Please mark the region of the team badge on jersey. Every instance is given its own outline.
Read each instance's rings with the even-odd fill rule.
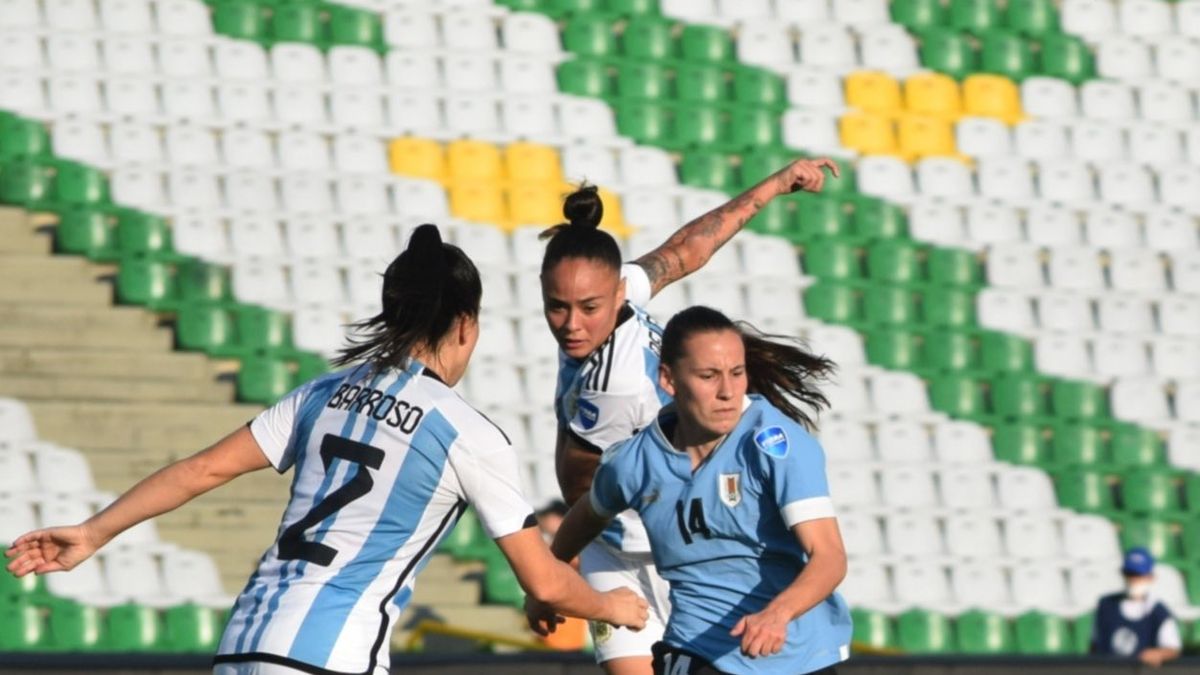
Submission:
[[[771,426],[757,433],[754,437],[754,441],[757,447],[763,452],[773,457],[780,458],[786,457],[789,449],[789,443],[787,435],[783,428],[778,426]]]
[[[577,399],[578,417],[582,426],[586,430],[591,430],[597,423],[600,411],[596,405],[587,400]]]
[[[593,620],[588,622],[591,630],[593,643],[596,646],[602,645],[612,637],[613,631],[613,626],[606,622]]]
[[[741,473],[734,473],[730,474],[719,474],[719,494],[721,501],[729,507],[736,507],[741,501],[742,496],[740,485]]]

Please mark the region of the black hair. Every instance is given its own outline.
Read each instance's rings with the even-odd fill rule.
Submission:
[[[811,430],[816,428],[815,420],[798,403],[817,412],[829,405],[828,400],[813,383],[830,378],[836,367],[832,361],[809,352],[794,338],[764,334],[747,322],[734,322],[718,310],[703,306],[693,306],[679,312],[668,321],[663,332],[660,361],[670,366],[684,355],[684,342],[695,333],[731,330],[741,335],[745,351],[745,362],[749,392],[760,394],[770,403],[789,417]]]
[[[383,276],[381,313],[351,325],[358,336],[350,338],[348,346],[342,349],[334,363],[339,366],[364,361],[377,368],[400,367],[415,347],[434,348],[451,329],[454,321],[461,316],[474,318],[479,314],[482,291],[478,270],[468,256],[458,247],[443,242],[436,226],[425,223],[414,230],[405,249],[391,262]]]
[[[598,229],[603,215],[603,205],[596,186],[584,184],[566,198],[562,209],[567,222],[548,228],[539,235],[539,239],[548,240],[541,267],[542,275],[566,258],[581,258],[598,261],[618,271],[622,263],[620,248],[615,239],[608,233]]]

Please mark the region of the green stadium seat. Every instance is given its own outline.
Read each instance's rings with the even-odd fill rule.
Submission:
[[[213,4],[212,23],[214,32],[230,38],[257,41],[265,39],[267,32],[266,14],[263,7],[257,3],[244,0],[223,0]]]
[[[891,618],[882,612],[859,607],[851,609],[853,628],[852,640],[857,645],[862,645],[874,649],[894,649],[896,645],[896,632]]]
[[[236,346],[236,330],[231,312],[221,307],[198,303],[186,303],[180,309],[177,315],[176,332],[177,347],[184,350],[201,351],[216,356],[231,355],[239,351]]]
[[[331,3],[328,6],[330,43],[338,45],[359,46],[380,50],[384,49],[383,30],[380,15],[376,12]]]
[[[1139,516],[1121,519],[1120,538],[1122,549],[1127,549],[1138,546],[1146,547],[1156,559],[1176,566],[1182,556],[1173,525],[1170,521],[1154,517]]]
[[[1186,572],[1186,578],[1185,582],[1188,596],[1191,605],[1195,606],[1200,604],[1200,557],[1194,556],[1190,556],[1190,564]],[[1194,535],[1200,534],[1197,530],[1193,529],[1189,532]],[[1194,544],[1200,539],[1191,539],[1190,541]],[[1200,632],[1197,632],[1193,637],[1200,637]]]
[[[827,178],[823,186],[821,194],[828,196],[858,196],[857,189],[856,172],[853,162],[846,159],[831,158],[839,167],[839,178],[834,178],[827,170]]]
[[[104,645],[104,621],[100,610],[95,607],[83,605],[72,600],[56,597],[50,601],[50,609],[48,617],[48,625],[51,650],[63,652],[84,652],[100,650]]]
[[[971,292],[950,288],[933,286],[926,289],[923,296],[923,319],[926,324],[934,327],[967,328],[975,326],[975,296]],[[973,367],[978,364],[978,359],[972,359]]]
[[[760,147],[741,154],[740,172],[743,182],[741,186],[745,189],[753,186],[798,158],[798,152],[782,147]],[[800,201],[805,198],[821,197],[811,193],[797,193],[778,201],[787,201],[799,205]]]
[[[1051,451],[1054,465],[1063,467],[1074,466],[1093,467],[1105,465],[1109,462],[1100,428],[1090,425],[1066,422],[1060,422],[1053,427],[1053,435],[1051,441]]]
[[[648,16],[657,16],[659,12],[658,0],[605,0],[606,10],[611,14],[619,16],[633,17]]]
[[[776,112],[754,106],[739,106],[734,109],[730,118],[729,141],[725,146],[728,150],[741,152],[755,147],[772,146],[778,145],[782,140],[781,120]]]
[[[726,71],[720,67],[709,64],[691,63],[680,63],[676,69],[675,86],[676,95],[679,100],[703,103],[720,103],[728,100],[730,84],[728,80]]]
[[[783,78],[777,74],[760,68],[743,67],[734,71],[734,78],[733,83],[735,98],[738,102],[749,105],[773,108],[779,108],[787,106],[787,93]]]
[[[891,4],[891,14],[894,22],[904,26],[913,32],[919,32],[929,28],[946,25],[948,21],[948,15],[946,7],[938,0],[894,0]]]
[[[971,377],[963,375],[948,375],[936,377],[932,380],[930,388],[930,403],[932,408],[956,418],[977,419],[987,413],[982,388],[979,381]]]
[[[31,209],[45,208],[52,196],[53,186],[53,177],[49,166],[45,163],[22,159],[6,163],[0,169],[0,203],[12,204]]]
[[[1057,417],[1071,419],[1083,419],[1088,420],[1108,417],[1108,399],[1106,390],[1100,385],[1079,381],[1068,381],[1062,380],[1054,383],[1051,396],[1054,413]]]
[[[53,199],[57,206],[105,205],[110,203],[108,180],[104,173],[98,170],[73,161],[57,160],[54,164],[55,173]]]
[[[922,350],[924,338],[921,334],[900,329],[884,328],[871,330],[866,336],[866,354],[871,364],[891,369],[914,370],[922,364]]]
[[[683,60],[719,64],[731,63],[734,59],[733,41],[728,31],[722,28],[698,24],[689,24],[684,27],[681,36],[681,49]]]
[[[1132,424],[1119,423],[1113,425],[1110,443],[1113,462],[1120,466],[1152,466],[1166,464],[1164,442],[1159,432]]]
[[[439,548],[457,559],[477,559],[486,555],[489,547],[493,547],[494,543],[488,539],[473,511],[467,510],[462,516],[451,532],[446,535]]]
[[[65,209],[60,212],[59,222],[55,230],[55,249],[61,253],[86,256],[91,260],[107,261],[116,259],[119,255],[116,248],[115,215],[111,210],[88,206],[80,206]]]
[[[601,98],[609,98],[613,96],[614,90],[607,64],[600,60],[583,57],[564,61],[558,66],[557,77],[560,90],[565,93],[581,96]]]
[[[1184,489],[1185,503],[1189,511],[1193,514],[1200,514],[1200,473],[1194,472],[1190,472],[1185,476],[1184,483]],[[1198,536],[1192,540],[1197,543],[1197,553],[1200,554],[1200,537]],[[1195,534],[1200,535],[1200,528],[1198,528]],[[1196,520],[1196,524],[1200,525],[1200,520]],[[1193,556],[1200,559],[1200,555]]]
[[[155,257],[171,254],[173,251],[170,227],[164,218],[133,209],[118,209],[117,214],[116,245],[120,254],[127,257],[145,255]]]
[[[951,0],[949,10],[949,25],[954,28],[971,32],[978,36],[987,31],[1000,25],[1001,21],[1001,12],[996,0]]]
[[[1058,10],[1053,0],[1008,0],[1005,15],[1005,22],[1009,29],[1031,37],[1042,37],[1059,31],[1058,20]]]
[[[545,13],[549,11],[549,7],[551,0],[495,0],[495,4],[506,7],[513,11],[536,12],[540,12]]]
[[[670,143],[673,128],[671,112],[665,106],[649,103],[632,101],[620,103],[616,111],[616,121],[620,134],[628,137],[640,144],[658,146],[664,146]]]
[[[229,269],[220,266],[193,259],[181,261],[176,270],[176,283],[181,303],[226,304],[232,301]]]
[[[506,561],[497,561],[486,566],[484,578],[484,596],[486,601],[493,604],[500,604],[520,608],[524,606],[525,594],[519,583],[515,574]]]
[[[0,602],[0,652],[13,652],[38,651],[48,648],[50,641],[45,619],[38,606],[32,604],[26,599],[8,601],[7,603]]]
[[[805,309],[809,315],[828,322],[845,324],[860,320],[862,315],[861,302],[854,288],[846,285],[823,281],[815,284],[806,289],[804,293]]]
[[[295,360],[297,364],[296,379],[297,383],[304,383],[322,375],[326,374],[332,370],[331,365],[324,357],[318,354],[308,353],[298,353]]]
[[[956,647],[952,621],[946,615],[919,609],[912,609],[897,616],[897,643],[899,648],[906,652],[916,654],[943,654],[955,651]]]
[[[845,239],[852,237],[854,232],[851,216],[844,207],[842,201],[835,197],[810,193],[800,193],[791,198],[795,201],[798,229],[805,238],[814,238],[832,237]],[[854,276],[861,276],[856,262]],[[749,171],[743,166],[743,177]],[[763,179],[769,174],[762,174]],[[782,168],[781,164],[776,168]]]
[[[865,195],[856,195],[851,200],[853,204],[853,220],[855,232],[861,237],[867,240],[901,238],[907,236],[907,216],[901,206],[878,198]]]
[[[163,617],[165,646],[172,651],[191,653],[210,653],[214,651],[220,640],[224,622],[220,612],[212,608],[204,607],[191,603],[166,608]]]
[[[1057,471],[1054,478],[1058,502],[1063,507],[1090,513],[1109,513],[1116,509],[1112,486],[1108,478],[1102,471],[1092,468],[1073,468]]]
[[[875,281],[894,284],[910,284],[923,279],[922,258],[922,248],[912,241],[897,239],[885,239],[874,242],[868,247],[866,260],[868,276]]]
[[[920,60],[926,67],[960,80],[979,70],[978,56],[967,36],[954,30],[941,28],[933,28],[921,33]]]
[[[243,306],[238,309],[236,319],[237,336],[240,347],[248,353],[264,354],[290,353],[294,351],[291,335],[291,318],[284,313],[253,306]]]
[[[680,181],[689,186],[732,192],[736,190],[739,180],[735,169],[728,156],[710,152],[697,151],[685,154],[680,164]]]
[[[110,608],[106,613],[106,649],[119,652],[140,652],[153,651],[159,648],[164,640],[164,631],[162,621],[157,611],[149,607],[130,603]]]
[[[971,610],[963,613],[956,617],[955,622],[956,639],[958,651],[965,654],[1001,654],[1013,652],[1015,642],[1011,625],[1003,616],[979,610]]]
[[[1035,73],[1035,62],[1033,49],[1029,42],[1016,34],[1000,30],[991,30],[984,34],[981,52],[981,71],[1006,77],[1018,82]]]
[[[996,425],[992,439],[995,456],[997,460],[1018,464],[1035,466],[1047,464],[1049,459],[1048,445],[1042,429],[1036,425],[1017,422]]]
[[[43,159],[51,155],[51,144],[48,132],[41,122],[11,115],[0,121],[0,164],[18,160],[31,160]]]
[[[983,367],[990,372],[1025,372],[1033,370],[1033,352],[1032,345],[1025,339],[1017,336],[995,331],[984,331],[981,335],[981,344]]]
[[[961,371],[976,371],[979,361],[977,344],[972,334],[961,330],[946,330],[940,328],[929,333],[925,340],[925,362],[928,367],[938,372],[947,373]],[[925,305],[928,311],[931,290],[925,294]]]
[[[44,576],[31,574],[19,578],[4,570],[0,570],[0,608],[5,601],[9,602],[43,596],[45,592]],[[0,546],[6,549],[11,542],[0,541]]]
[[[547,5],[546,9],[552,16],[561,17],[568,17],[576,15],[589,15],[587,14],[599,15],[604,8],[603,0],[547,0]]]
[[[621,42],[623,55],[630,59],[657,61],[668,61],[676,56],[676,46],[673,34],[673,22],[653,16],[643,16],[630,20],[623,31]]]
[[[750,221],[746,226],[757,233],[783,237],[794,243],[801,239],[799,229],[795,226],[793,214],[789,211],[789,204],[785,200],[775,199],[765,205]]]
[[[619,66],[617,78],[617,93],[620,98],[627,99],[656,101],[669,99],[671,95],[671,84],[667,68],[656,62],[625,61]]]
[[[1046,37],[1042,42],[1041,57],[1041,72],[1048,76],[1067,80],[1077,85],[1095,77],[1094,64],[1091,50],[1083,40],[1073,35],[1054,34]]]
[[[266,357],[248,357],[242,360],[236,379],[237,392],[239,400],[267,405],[275,403],[294,387],[293,377],[287,362],[281,359]]]
[[[176,299],[174,269],[170,263],[144,258],[130,258],[123,260],[119,267],[116,279],[116,297],[120,303],[143,305],[156,310],[164,310],[173,308]]]
[[[617,52],[617,43],[611,20],[603,17],[589,15],[576,17],[568,21],[562,33],[565,48],[576,55],[604,57],[616,56]]]
[[[852,279],[862,277],[859,249],[848,242],[838,239],[815,239],[805,244],[804,248],[803,267],[806,273],[820,278],[837,279]],[[801,216],[803,224],[803,211]]]
[[[724,147],[727,133],[727,120],[723,110],[715,106],[689,106],[684,110],[676,110],[674,117],[674,134],[671,142],[677,149],[702,149],[716,147]]]
[[[297,42],[315,45],[321,47],[327,46],[326,27],[322,20],[320,8],[316,5],[287,3],[273,9],[270,32],[273,42]]]
[[[1055,655],[1071,653],[1074,648],[1071,627],[1064,617],[1031,611],[1018,616],[1015,621],[1016,645],[1018,653],[1032,655]]]
[[[983,279],[982,269],[977,255],[970,251],[961,249],[932,247],[929,251],[927,261],[930,281],[936,285],[949,285],[972,288],[982,285]]]
[[[1075,619],[1072,624],[1073,650],[1075,654],[1081,655],[1089,653],[1095,616],[1093,612],[1088,612]]]
[[[1120,489],[1123,510],[1130,513],[1145,515],[1165,515],[1181,512],[1183,508],[1175,473],[1165,468],[1143,467],[1132,471],[1123,475]]]
[[[992,409],[998,415],[1010,418],[1031,417],[1044,416],[1047,411],[1047,402],[1042,380],[1038,376],[1008,373],[1000,376],[993,381],[991,389]]]

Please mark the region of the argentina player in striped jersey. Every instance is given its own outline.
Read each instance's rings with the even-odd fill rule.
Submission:
[[[661,369],[662,386],[675,398],[645,430],[605,451],[587,499],[579,500],[561,524],[552,547],[559,559],[570,560],[617,515],[629,507],[638,511],[647,530],[658,572],[669,581],[672,612],[662,641],[654,646],[654,672],[663,675],[779,674],[828,673],[850,654],[851,622],[847,605],[834,590],[846,574],[846,556],[829,493],[821,445],[806,431],[813,421],[799,405],[818,410],[828,403],[813,383],[830,375],[834,364],[785,342],[767,339],[748,326],[735,324],[718,311],[694,306],[674,316],[664,330]],[[541,633],[554,628],[548,613],[530,616]]]
[[[415,580],[437,545],[469,505],[474,508],[486,533],[498,543],[528,595],[559,607],[563,613],[641,628],[647,613],[645,601],[626,588],[597,594],[571,567],[554,559],[541,537],[531,510],[520,491],[516,456],[504,433],[450,389],[463,375],[477,340],[481,285],[476,267],[458,248],[442,243],[436,226],[421,225],[384,275],[382,313],[358,325],[364,332],[338,359],[345,368],[307,383],[209,449],[167,467],[138,484],[103,511],[80,525],[37,531],[19,537],[9,551],[9,570],[18,575],[70,570],[125,529],[177,506],[244,473],[271,467],[280,472],[293,470],[292,493],[275,540],[237,600],[214,660],[217,675],[263,675],[300,673],[377,675],[388,672],[390,635],[397,617],[411,599]]]
[[[542,234],[548,241],[541,268],[544,314],[560,349],[555,404],[557,421],[556,472],[565,501],[572,504],[587,492],[602,449],[629,436],[649,424],[669,396],[657,386],[661,330],[643,308],[664,287],[699,269],[771,199],[798,190],[821,191],[827,167],[837,176],[837,165],[828,159],[795,161],[736,198],[684,226],[659,247],[631,264],[622,265],[620,251],[613,237],[598,229],[604,208],[594,188],[584,187],[569,196],[563,208],[568,221]],[[655,572],[645,533],[635,512],[620,513],[603,537],[581,555],[580,570],[597,590],[626,586],[638,588],[651,604],[651,617],[646,629],[636,633],[592,622],[596,658],[610,675],[644,675],[650,672],[651,647],[659,638],[669,612],[666,583]]]

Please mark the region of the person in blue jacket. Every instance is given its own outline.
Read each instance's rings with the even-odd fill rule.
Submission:
[[[655,673],[678,675],[729,673],[828,673],[849,655],[851,620],[847,605],[835,590],[846,573],[846,557],[827,483],[823,449],[807,430],[813,421],[801,406],[818,410],[828,402],[812,384],[830,374],[834,364],[785,342],[772,340],[708,307],[691,307],[671,318],[663,332],[660,381],[673,399],[644,430],[604,451],[587,499],[578,500],[567,515],[551,548],[559,559],[570,560],[620,512],[634,508],[645,523],[655,564],[670,586],[671,614],[662,640],[653,648]],[[540,631],[554,630],[554,614],[535,605],[528,607],[530,622]]]
[[[1182,643],[1178,624],[1164,603],[1152,594],[1154,558],[1146,548],[1134,547],[1126,552],[1121,572],[1127,585],[1124,591],[1105,596],[1100,599],[1094,619],[1091,652],[1096,654],[1135,658],[1148,665],[1155,667],[1180,656]]]

